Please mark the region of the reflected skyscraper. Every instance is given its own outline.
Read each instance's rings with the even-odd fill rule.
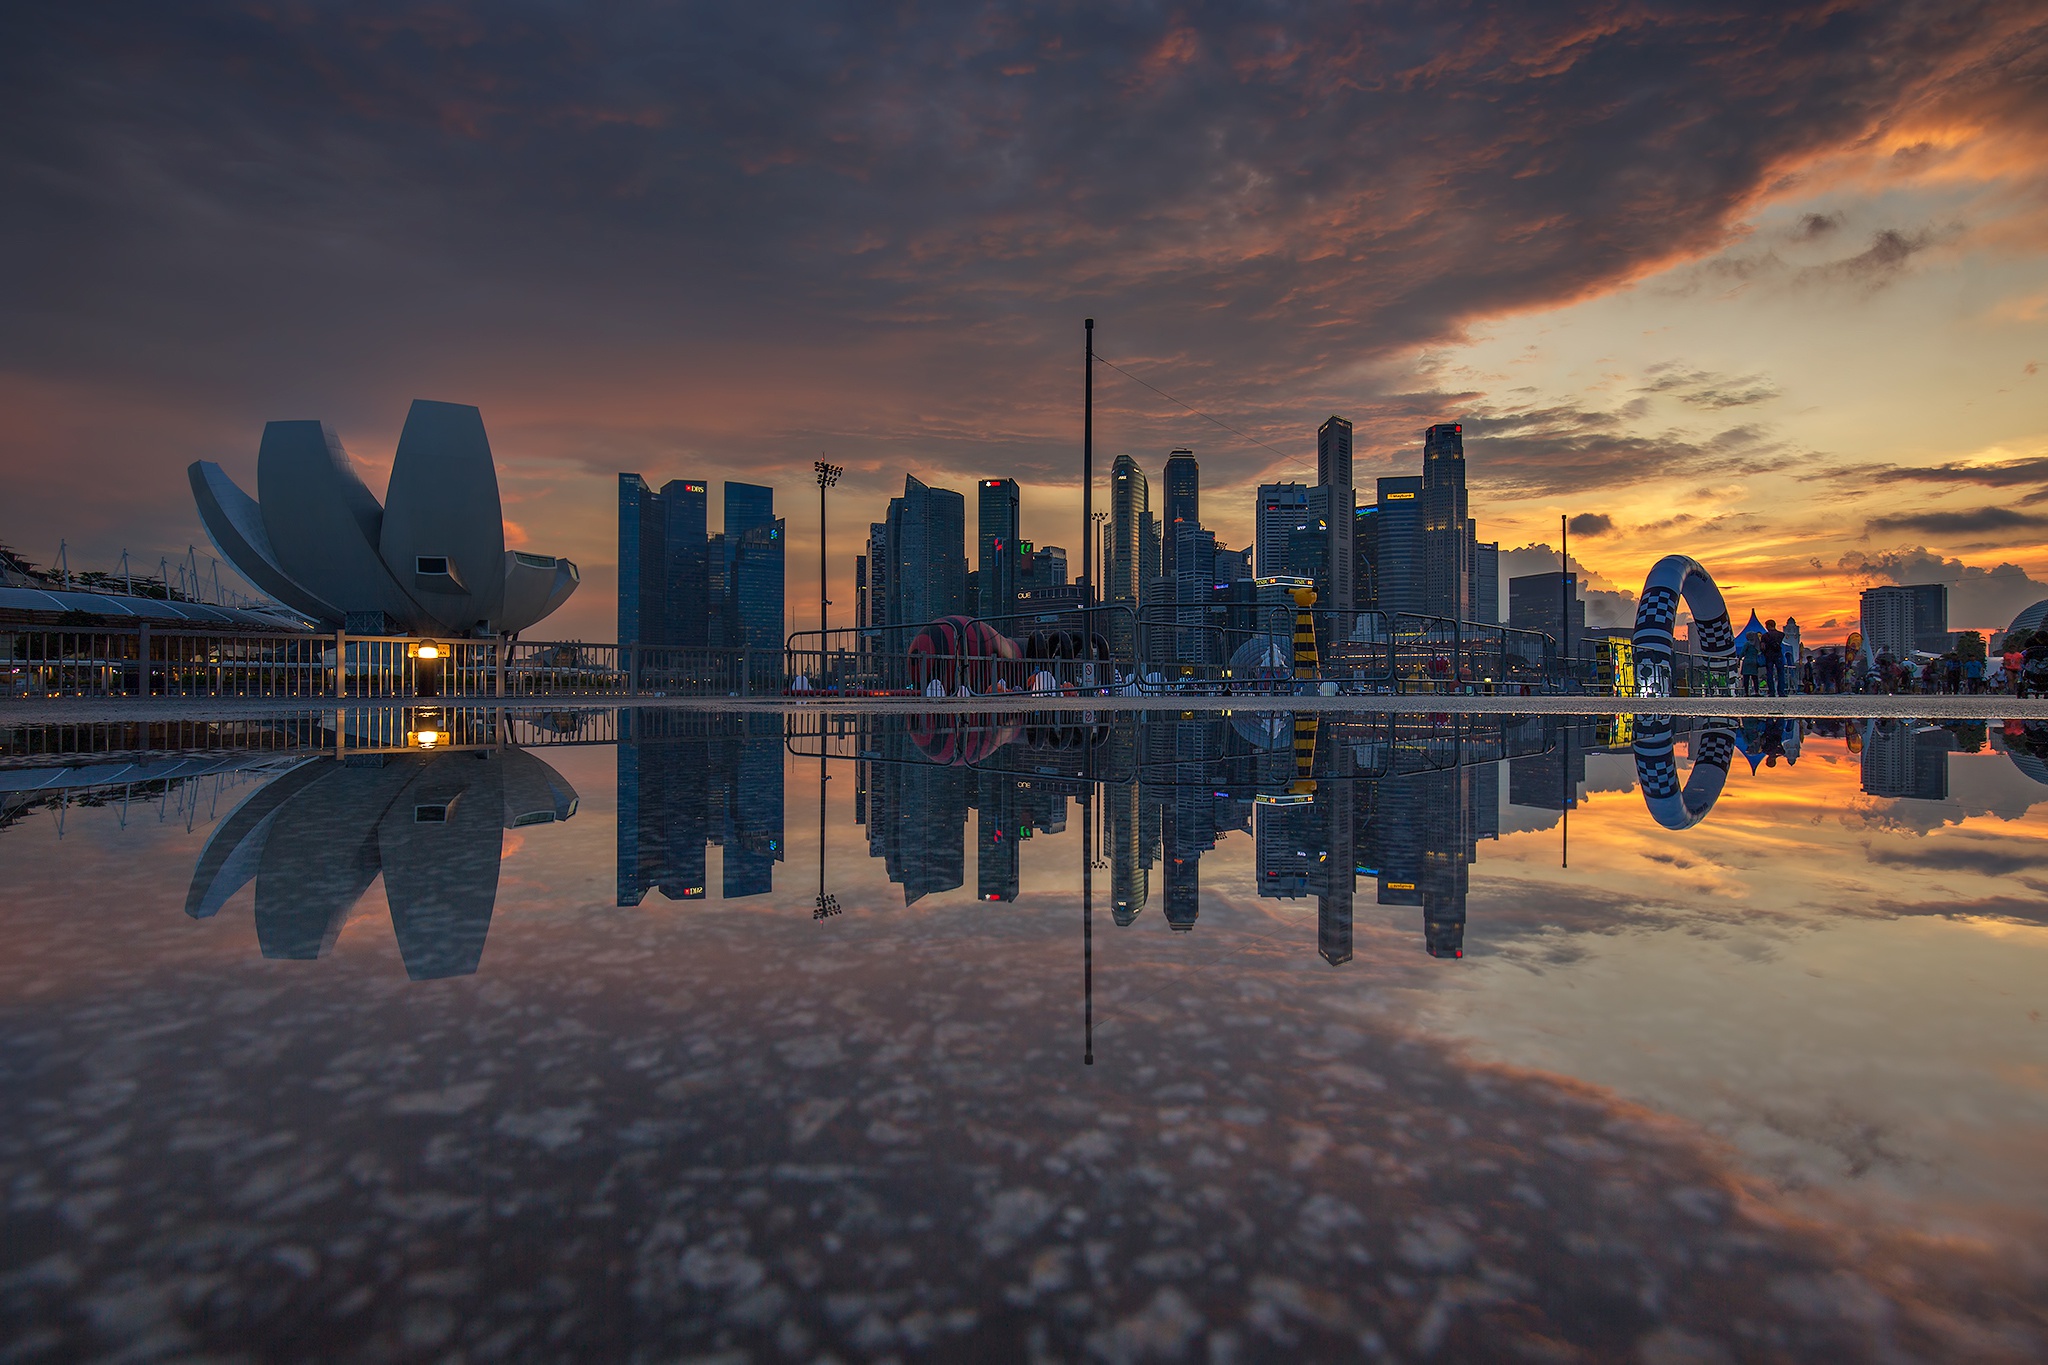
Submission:
[[[622,711],[619,724],[617,904],[637,906],[652,887],[671,900],[703,899],[707,892],[707,845],[723,848],[723,897],[732,898],[772,892],[773,865],[785,859],[782,725],[778,716],[653,710]]]

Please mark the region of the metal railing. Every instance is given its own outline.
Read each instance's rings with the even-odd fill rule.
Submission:
[[[1018,644],[1023,658],[997,658],[975,651],[912,654],[910,644],[926,625],[794,632],[780,649],[722,649],[583,643],[152,629],[0,627],[0,695],[354,698],[737,698],[782,696],[1145,695],[1287,695],[1332,690],[1341,695],[1473,695],[1532,692],[1606,694],[1615,690],[1599,657],[1562,657],[1549,635],[1424,615],[1311,611],[1320,663],[1306,679],[1294,675],[1294,613],[1261,606],[1251,621],[1196,622],[1175,606],[1058,604],[986,623]],[[1701,696],[1732,690],[1728,664],[1680,654],[1674,662],[1674,694]]]

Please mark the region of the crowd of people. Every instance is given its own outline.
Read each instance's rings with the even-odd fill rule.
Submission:
[[[1746,634],[1739,646],[1737,683],[1741,695],[1786,696],[1788,677],[1802,694],[1860,693],[2048,696],[2048,629],[2008,635],[1987,650],[1981,634],[1962,631],[1955,647],[1944,653],[1896,657],[1888,651],[1852,654],[1839,645],[1802,650],[1786,645],[1774,622],[1766,622],[1764,631]]]

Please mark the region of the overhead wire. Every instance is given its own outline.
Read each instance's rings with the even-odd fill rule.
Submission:
[[[1280,450],[1201,410],[1130,372],[1096,352],[1095,359],[1125,377],[1193,414],[1227,431],[1284,459],[1297,464],[1303,463],[1302,458]]]

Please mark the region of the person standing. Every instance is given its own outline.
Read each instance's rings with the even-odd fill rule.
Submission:
[[[1782,697],[1786,696],[1785,655],[1785,637],[1773,618],[1766,621],[1761,641],[1765,677],[1768,695],[1772,697]]]
[[[2005,642],[2001,661],[2005,674],[2013,689],[2013,696],[2021,696],[2022,678],[2025,656],[2019,641],[2009,634]]]
[[[1744,638],[1740,654],[1739,676],[1741,695],[1752,696],[1757,694],[1761,662],[1760,652],[1757,637],[1753,635]]]

